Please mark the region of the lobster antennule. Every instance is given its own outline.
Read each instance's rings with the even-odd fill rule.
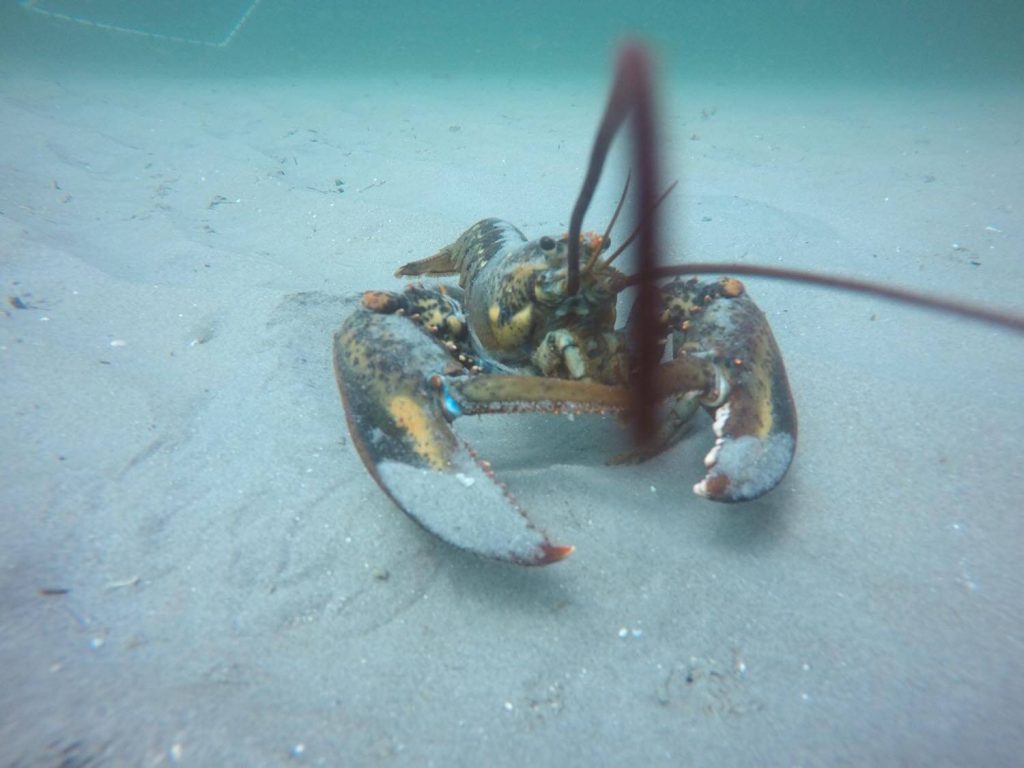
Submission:
[[[608,266],[631,245],[638,235],[645,222],[641,220],[630,235],[626,238],[620,246],[604,260],[604,266]],[[661,205],[664,201],[674,190],[677,186],[679,182],[675,179],[657,199],[652,210],[644,213],[644,216],[649,215]]]
[[[631,169],[627,174],[623,190],[621,194],[615,210],[601,238],[600,247],[593,251],[582,271],[587,272],[593,268],[600,258],[601,251],[609,245],[611,232],[620,215],[628,193],[632,175]]]

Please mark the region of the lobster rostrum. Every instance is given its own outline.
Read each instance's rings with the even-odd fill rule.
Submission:
[[[878,295],[1024,330],[1024,319],[986,308],[974,307],[862,281],[745,265],[691,264],[659,267],[656,218],[659,199],[650,70],[644,49],[628,44],[620,56],[617,75],[567,235],[529,240],[513,225],[496,219],[483,219],[434,256],[399,267],[397,277],[458,275],[458,285],[413,283],[401,291],[368,291],[334,337],[334,367],[351,434],[367,469],[392,500],[423,527],[451,544],[483,556],[526,565],[542,565],[564,559],[574,548],[551,543],[450,425],[460,415],[530,411],[622,412],[632,421],[636,447],[613,463],[640,461],[672,447],[701,406],[712,414],[715,439],[694,492],[714,501],[733,502],[755,499],[777,486],[790,466],[796,447],[797,417],[780,352],[765,317],[739,280],[729,277],[703,282],[682,275],[706,272],[732,272],[808,282]],[[605,234],[581,233],[581,226],[614,136],[629,116],[634,126],[634,167],[637,172],[637,230],[610,254],[610,233],[627,195],[629,182]],[[637,239],[637,275],[626,276],[612,262]],[[626,288],[636,288],[638,297],[624,325],[617,325],[617,298]]]

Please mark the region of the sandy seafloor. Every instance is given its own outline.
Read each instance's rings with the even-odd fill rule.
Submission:
[[[347,432],[330,364],[330,336],[363,288],[397,288],[396,265],[431,253],[481,217],[502,216],[534,236],[565,231],[606,88],[501,81],[167,80],[16,74],[0,80],[0,261],[6,299],[0,334],[3,481],[0,496],[0,752],[3,765],[449,765],[746,765],[1013,765],[1024,746],[1023,563],[1024,339],[986,326],[802,286],[747,280],[783,348],[802,423],[798,459],[781,487],[759,502],[723,508],[690,493],[712,439],[707,424],[673,452],[638,467],[605,467],[620,438],[614,418],[514,416],[457,422],[538,523],[576,554],[545,570],[483,562],[435,540],[395,508],[364,470]],[[1024,276],[1024,95],[1010,90],[721,90],[665,85],[662,115],[669,172],[684,181],[668,208],[670,255],[799,266],[857,275],[1021,310]],[[601,229],[619,192],[619,173],[608,175],[588,222]]]

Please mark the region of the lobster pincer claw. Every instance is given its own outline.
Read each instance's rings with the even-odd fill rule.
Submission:
[[[715,501],[735,502],[755,499],[771,490],[782,480],[794,456],[797,439],[797,416],[781,354],[764,314],[750,298],[741,282],[731,278],[723,278],[715,284],[709,284],[696,312],[690,312],[684,348],[713,362],[717,381],[701,400],[712,413],[716,443],[705,459],[706,475],[694,488],[695,493]]]
[[[451,429],[448,422],[460,413],[457,403],[444,392],[442,373],[460,368],[458,363],[441,343],[403,315],[384,313],[363,307],[356,310],[335,334],[333,349],[334,367],[351,434],[363,462],[385,493],[421,526],[455,546],[486,557],[527,565],[544,565],[570,555],[572,547],[553,545],[542,531],[533,525],[502,486],[494,482],[489,470]]]

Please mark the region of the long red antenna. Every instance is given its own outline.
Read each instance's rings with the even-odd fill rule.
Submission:
[[[653,372],[660,361],[656,318],[657,292],[653,275],[657,262],[657,215],[658,165],[651,67],[646,48],[632,41],[621,48],[616,67],[616,78],[595,140],[583,186],[571,216],[568,240],[567,293],[574,296],[579,288],[579,237],[582,230],[582,221],[596,189],[614,137],[627,117],[632,115],[633,133],[633,166],[637,175],[636,219],[639,223],[637,258],[638,313],[634,329],[632,366],[638,373],[632,381],[632,418],[635,440],[646,443],[655,433],[656,404]]]
[[[567,273],[567,292],[571,297],[579,291],[580,236],[583,218],[592,200],[613,140],[627,118],[632,114],[633,167],[636,171],[638,192],[635,207],[637,211],[638,273],[621,283],[621,288],[636,287],[638,291],[633,337],[632,413],[635,439],[642,443],[654,435],[656,413],[655,372],[659,363],[656,280],[686,274],[731,273],[808,283],[875,296],[995,325],[1018,332],[1024,332],[1024,316],[1003,310],[923,294],[870,281],[821,274],[802,270],[741,264],[692,263],[670,266],[658,266],[657,215],[658,164],[651,65],[646,49],[638,42],[629,42],[622,47],[616,64],[615,79],[593,147],[583,185],[570,219]]]

